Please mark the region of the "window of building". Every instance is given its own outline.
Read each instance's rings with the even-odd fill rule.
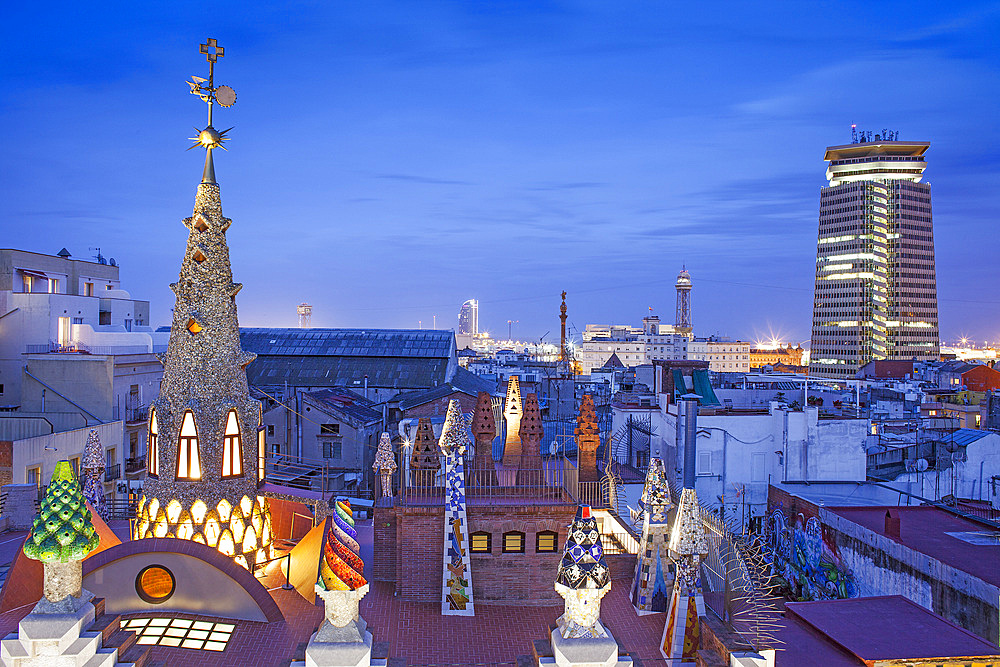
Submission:
[[[49,293],[59,293],[59,280],[54,278],[50,278],[48,282]]]
[[[340,424],[332,423],[334,424],[320,424],[320,435],[339,435],[340,431]]]
[[[197,431],[192,411],[188,410],[184,415],[180,431],[178,447],[177,479],[186,480],[201,480],[200,458]]]
[[[135,580],[135,589],[140,598],[151,604],[159,604],[168,600],[174,593],[176,586],[176,582],[172,572],[162,565],[150,565],[140,571]]]
[[[712,458],[710,452],[698,452],[697,461],[697,475],[708,475],[712,474]]]
[[[75,456],[70,458],[70,461],[74,476],[79,480],[80,470],[80,466],[81,456]]]
[[[150,412],[147,455],[147,468],[148,474],[152,477],[158,477],[158,428],[155,410]]]
[[[99,325],[111,325],[111,311],[99,311]]]
[[[342,443],[327,440],[322,443],[323,451],[323,458],[330,459],[334,458],[338,459],[342,457]]]
[[[558,543],[558,533],[554,531],[541,531],[536,534],[536,552],[543,553],[547,553],[556,552]]]
[[[267,435],[270,436],[274,436],[275,432],[275,428],[274,425],[267,425]]]
[[[107,448],[106,451],[106,469],[111,469],[115,465],[116,461],[116,448]]]
[[[138,431],[129,431],[129,458],[135,458],[138,453]]]
[[[492,548],[492,538],[491,533],[483,531],[471,533],[470,549],[471,553],[490,553]]]
[[[84,296],[88,296],[90,297],[94,296],[94,283],[90,282],[84,282]]]
[[[227,419],[223,443],[222,478],[242,476],[242,455],[239,422],[235,410],[230,410]]]
[[[257,433],[258,435],[258,481],[262,481],[264,479],[266,468],[266,454],[265,433],[263,429],[259,428]]]
[[[186,328],[191,335],[195,335],[204,329],[194,318],[189,318]]]
[[[525,543],[525,533],[518,531],[511,531],[503,534],[503,542],[502,553],[524,553]]]
[[[280,454],[281,448],[281,447],[280,443],[273,443],[270,445],[271,453],[274,454]]]
[[[68,346],[72,339],[71,334],[72,329],[71,324],[71,317],[58,317],[58,342],[60,346]]]
[[[35,467],[31,467],[26,469],[26,484],[33,484],[40,487],[41,485],[41,469],[40,465]]]

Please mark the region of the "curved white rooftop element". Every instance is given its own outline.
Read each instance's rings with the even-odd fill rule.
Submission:
[[[929,142],[893,141],[875,141],[828,147],[824,157],[829,163],[826,174],[831,186],[857,181],[881,179],[920,182],[927,165],[924,153],[929,147]]]

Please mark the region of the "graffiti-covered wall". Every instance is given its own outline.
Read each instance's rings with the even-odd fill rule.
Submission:
[[[819,520],[817,506],[802,499],[770,487],[768,510],[766,517],[765,537],[775,574],[785,580],[796,598],[807,600],[824,600],[860,597],[862,593],[852,572],[842,559],[833,536]]]
[[[854,514],[878,510],[880,522],[886,507],[827,508],[819,506],[771,485],[768,495],[768,510],[763,531],[774,573],[786,581],[797,599],[816,600],[889,595],[901,595],[995,644],[1000,636],[1000,588],[988,577],[981,577],[943,562],[862,523]],[[903,516],[903,530],[927,529],[919,513],[944,511],[933,507],[896,507],[893,512]],[[964,548],[957,539],[942,533],[943,539],[956,539],[955,548]]]

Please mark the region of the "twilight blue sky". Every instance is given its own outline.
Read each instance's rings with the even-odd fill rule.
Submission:
[[[823,147],[850,142],[850,124],[932,142],[926,179],[933,185],[942,338],[1000,339],[1000,295],[996,294],[1000,3],[870,2],[777,3],[533,2],[275,2],[249,9],[246,2],[88,3],[7,4],[2,13],[0,208],[4,246],[54,253],[64,246],[80,258],[94,245],[121,263],[124,288],[152,302],[153,325],[167,324],[186,231],[179,221],[190,214],[204,154],[185,150],[194,125],[205,125],[205,104],[189,94],[183,80],[208,69],[196,46],[212,35],[227,49],[216,78],[237,90],[237,106],[216,112],[216,128],[234,127],[228,153],[216,155],[236,280],[245,284],[238,301],[244,326],[293,326],[298,302],[314,304],[313,325],[375,327],[453,326],[462,300],[480,298],[482,327],[505,334],[509,318],[520,338],[557,337],[559,291],[569,291],[569,323],[637,322],[650,308],[672,322],[675,274],[683,263],[692,272],[695,331],[753,338],[773,330],[796,342],[809,336],[819,188],[824,185]]]

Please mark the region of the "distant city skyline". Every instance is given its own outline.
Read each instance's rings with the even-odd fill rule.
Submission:
[[[893,3],[875,10],[863,3],[795,7],[776,22],[773,12],[736,2],[709,18],[686,6],[547,4],[496,6],[390,3],[379,8],[282,4],[251,8],[222,1],[212,6],[211,21],[189,21],[203,5],[57,7],[46,21],[45,49],[19,26],[33,23],[30,6],[9,7],[1,115],[5,130],[0,201],[6,246],[53,255],[65,246],[78,259],[100,252],[122,264],[121,283],[135,298],[150,300],[152,326],[168,324],[185,231],[202,165],[196,151],[186,152],[191,126],[203,124],[204,108],[182,82],[199,71],[191,50],[211,35],[235,57],[219,66],[218,81],[236,88],[239,102],[225,114],[232,140],[215,161],[230,232],[234,279],[246,285],[238,298],[241,326],[297,326],[297,304],[311,303],[314,327],[427,327],[456,328],[455,313],[470,296],[479,300],[479,329],[506,337],[509,319],[516,339],[558,341],[560,291],[566,290],[571,332],[591,323],[637,323],[650,311],[671,322],[675,306],[673,284],[682,264],[691,272],[694,334],[809,341],[819,198],[825,146],[849,143],[851,122],[866,130],[899,129],[901,139],[931,142],[926,182],[932,184],[941,338],[1000,339],[1000,301],[983,288],[995,282],[992,236],[1000,176],[993,157],[1000,103],[993,94],[1000,74],[994,43],[1000,24],[998,4]]]

